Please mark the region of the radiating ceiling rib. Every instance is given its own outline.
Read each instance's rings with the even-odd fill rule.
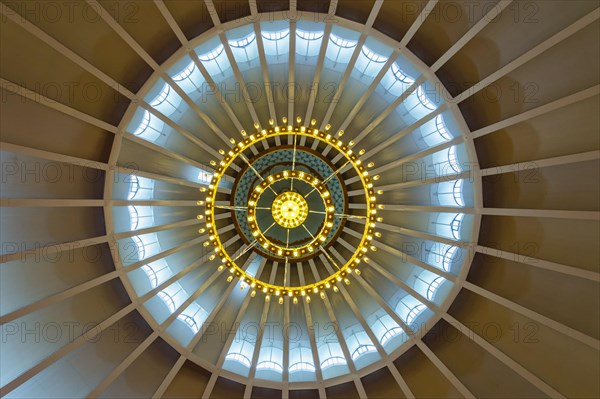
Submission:
[[[333,325],[339,344],[346,359],[347,363],[350,373],[353,377],[353,381],[359,394],[360,398],[367,398],[366,392],[363,387],[362,382],[357,373],[356,367],[352,358],[345,340],[343,336],[338,322],[328,297],[327,296],[322,300],[325,307],[330,320]],[[318,274],[314,278],[319,279]],[[312,258],[308,261],[311,262]]]
[[[3,90],[7,90],[20,96],[24,99],[30,100],[67,115],[111,133],[115,134],[119,131],[117,127],[99,119],[77,110],[54,100],[48,98],[36,92],[0,77],[0,84]],[[0,7],[4,8],[5,7],[2,3]]]
[[[430,240],[439,242],[443,244],[454,245],[459,245],[463,244],[463,241],[450,238],[443,237],[432,233],[391,225],[383,223],[378,223],[377,227],[383,230],[396,233],[426,240]],[[364,220],[357,220],[356,223],[364,224]],[[378,246],[378,243],[374,245]]]
[[[317,93],[319,89],[321,75],[325,59],[326,51],[330,38],[332,27],[332,18],[328,18],[325,27],[320,49],[317,63],[315,67],[315,71],[312,84],[310,88],[310,94],[307,106],[306,115],[304,119],[306,122],[311,120]],[[331,0],[328,15],[334,15],[337,4],[338,3]],[[303,136],[301,140],[301,145],[304,145],[306,138]]]
[[[112,371],[109,375],[104,378],[102,382],[97,385],[88,396],[90,398],[95,398],[101,393],[133,363],[155,339],[159,337],[183,311],[205,291],[211,284],[214,280],[209,278],[172,313],[156,328],[154,328],[152,334],[150,335]],[[227,291],[230,292],[234,285],[230,285],[227,290],[225,297],[228,297]],[[212,275],[216,278],[218,271]],[[212,313],[216,313],[214,309]]]
[[[204,326],[210,324],[218,312],[224,302],[229,297],[223,294],[222,298],[212,311],[200,330],[192,339],[185,348],[185,351],[181,353],[181,355],[158,388],[152,398],[158,398],[162,396],[181,368],[188,357],[199,342],[206,330]],[[209,280],[211,284],[220,274],[220,272],[215,271]],[[263,259],[258,269],[258,274],[264,268],[265,260]]]
[[[444,181],[473,178],[474,174],[474,170],[466,170],[459,173],[448,174],[443,176],[437,176],[424,179],[420,178],[400,183],[377,186],[378,190],[387,191],[401,190],[403,189],[425,185],[440,183],[440,181]],[[348,194],[349,197],[364,195],[364,193],[359,190],[349,191]],[[375,170],[372,173],[380,173],[383,171]]]
[[[144,302],[161,290],[179,278],[193,270],[197,267],[197,261],[184,269],[141,297],[132,301],[133,302],[99,324],[94,328],[84,333],[49,356],[34,366],[24,372],[0,389],[0,395],[4,396],[33,377],[83,344],[92,341],[104,331],[123,318],[136,308],[138,302]]]
[[[104,331],[120,320],[132,311],[136,309],[136,303],[131,303],[93,328],[74,339],[51,354],[35,365],[23,372],[17,377],[0,388],[0,396],[5,396],[52,364],[59,360],[77,348],[86,343],[93,340]]]
[[[462,333],[465,337],[474,342],[507,366],[517,374],[551,398],[564,398],[564,396],[557,391],[514,360],[501,351],[495,346],[470,329],[459,321],[447,313],[441,315],[447,322]]]
[[[596,350],[600,350],[600,341],[583,333],[554,320],[540,314],[530,309],[524,307],[516,303],[473,284],[468,281],[464,281],[463,287],[489,300],[527,317],[578,341]]]
[[[224,33],[220,31],[219,36],[220,39],[237,82],[242,92],[242,96],[244,99],[249,112],[254,123],[260,123],[260,119],[259,119],[253,104],[249,96],[248,90],[232,52],[228,41]],[[221,28],[221,23],[212,0],[203,0],[206,6],[218,32]]]
[[[531,266],[564,274],[597,282],[600,282],[600,273],[582,269],[545,260],[531,257],[524,254],[520,254],[480,245],[476,245],[475,250],[479,253],[511,261],[515,261],[521,263]]]
[[[234,334],[228,334],[227,338],[219,355],[216,365],[216,370],[213,374],[215,381],[220,375],[220,370],[222,370],[224,362],[233,341],[237,338],[237,330]],[[231,326],[241,326],[241,322],[246,314],[248,306],[252,298],[246,291],[245,296],[236,317]],[[254,252],[254,256],[249,256],[245,263],[244,269],[246,269],[248,266],[257,255]],[[265,262],[261,262],[261,266],[257,270],[256,274],[258,277],[263,270]],[[210,396],[210,390],[207,396],[205,390],[204,398]],[[231,294],[231,290],[226,296],[228,298]],[[260,324],[260,328],[264,328],[264,324]],[[235,286],[235,283],[230,283],[232,287]],[[251,387],[253,384],[247,384]]]
[[[25,250],[21,252],[4,254],[0,255],[2,263],[25,259],[29,256],[37,256],[38,258],[42,256],[42,254],[47,257],[56,255],[61,253],[64,251],[68,251],[73,249],[105,243],[109,241],[109,235],[104,235],[80,240],[63,243],[41,246]]]
[[[386,211],[399,211],[422,212],[435,212],[446,213],[444,212],[457,213],[473,214],[477,212],[472,208],[466,208],[447,206],[434,206],[412,205],[405,205],[383,204]],[[353,208],[359,209],[359,206],[350,206]]]
[[[430,67],[432,72],[436,72],[440,68],[472,39],[501,13],[513,0],[501,0],[493,7],[475,24],[457,41]]]
[[[315,368],[316,381],[323,381],[323,376],[321,368],[321,362],[319,358],[314,330],[314,324],[312,320],[312,316],[309,304],[305,300],[301,300],[304,312],[310,347],[313,359],[313,363]],[[306,281],[303,269],[303,263],[297,263],[299,281],[300,285],[305,285]],[[326,397],[325,391],[321,384],[319,384],[319,397],[323,399]]]
[[[269,110],[270,118],[276,121],[278,120],[274,104],[272,88],[269,75],[263,39],[259,21],[257,17],[253,24],[254,32],[257,44],[259,59],[263,81],[264,82],[265,94],[267,98],[267,102]],[[254,17],[256,14],[253,14]]]
[[[353,376],[353,379],[358,390],[364,393],[364,389],[357,375],[357,370],[341,331],[340,326],[327,296],[325,296],[322,300],[329,318],[334,328],[335,333],[347,363],[348,368]],[[308,262],[311,268],[315,281],[321,280],[321,277],[315,265],[314,259],[310,258]],[[325,263],[322,253],[320,258],[323,263]],[[365,398],[366,394],[364,394]]]
[[[402,94],[391,103],[373,120],[354,138],[355,143],[359,143],[369,133],[391,114],[401,104],[422,84],[426,81],[426,77],[422,76],[417,78],[414,83],[409,86]]]
[[[168,157],[182,162],[202,170],[214,171],[214,169],[206,164],[207,163],[202,163],[195,160],[174,152],[162,146],[158,145],[146,140],[132,134],[126,134],[122,137],[129,141],[145,147],[153,151],[164,155]],[[234,178],[228,174],[224,174],[225,179],[232,182]]]
[[[429,0],[424,6],[419,15],[415,20],[405,34],[400,42],[400,48],[404,49],[413,37],[422,24],[427,18],[437,4],[438,0]]]
[[[600,159],[600,150],[590,151],[581,153],[577,153],[556,157],[541,159],[534,159],[524,162],[499,166],[483,169],[480,172],[482,176],[489,176],[507,173],[514,173],[519,171],[523,171],[533,168],[531,167],[540,168],[558,166],[596,160]]]
[[[96,398],[118,378],[159,336],[159,332],[155,330],[142,342],[119,364],[87,395],[86,398]]]
[[[259,323],[258,333],[255,341],[254,342],[254,346],[252,358],[250,364],[254,366],[249,368],[248,382],[246,385],[244,393],[244,398],[250,398],[256,374],[256,367],[262,344],[264,334],[265,326],[267,319],[271,302],[265,300]],[[276,267],[272,267],[269,280],[269,284],[274,284],[275,276]],[[206,391],[205,389],[204,397],[208,397],[210,395],[205,395],[208,389],[208,385]]]
[[[324,117],[319,130],[324,130],[326,125],[328,124],[349,79],[357,59],[361,52],[370,30],[380,10],[384,0],[376,0],[374,3],[369,15],[368,19],[364,26],[360,36],[350,59],[342,77],[338,84],[338,86]]]
[[[288,326],[290,326],[290,300],[286,300],[284,303],[283,322],[283,365],[283,373],[282,377],[283,383],[283,388],[282,397],[289,397],[289,353],[290,343],[289,330]],[[285,267],[289,269],[289,262]],[[291,285],[290,282],[286,284]]]
[[[505,76],[516,69],[535,58],[535,57],[579,31],[598,19],[600,16],[600,8],[596,8],[595,10],[589,13],[572,24],[541,43],[534,47],[485,78],[461,93],[449,101],[451,103],[459,103],[470,97],[492,83]]]
[[[430,113],[401,130],[368,151],[365,155],[363,159],[368,159],[382,150],[406,136],[429,121],[441,114],[448,109],[448,104],[443,104]],[[358,143],[358,137],[355,141]]]
[[[374,345],[384,362],[392,373],[399,387],[403,392],[407,398],[414,397],[404,380],[394,365],[393,360],[385,351],[377,338],[374,334],[371,328],[367,323],[362,314],[354,302],[351,296],[344,286],[341,284],[339,289],[349,306]],[[429,307],[436,311],[437,307],[432,305],[427,299],[423,302]],[[362,285],[368,285],[371,291],[375,290],[366,280],[361,279]],[[332,252],[342,261],[341,255],[332,248]],[[420,299],[421,296],[417,294],[417,299]],[[404,283],[401,287],[406,286]]]
[[[375,347],[385,364],[389,362],[389,357],[379,341],[368,324],[346,288],[343,285],[339,284],[339,292],[341,293],[352,312]],[[330,250],[341,264],[345,264],[345,260],[332,246]],[[331,275],[334,271],[328,262],[323,262],[326,268]]]
[[[425,150],[416,152],[414,153],[398,159],[396,161],[390,162],[386,164],[380,165],[376,168],[371,171],[372,174],[377,174],[394,167],[414,161],[420,159],[437,152],[462,143],[465,141],[465,137],[461,135],[446,142],[430,147]]]
[[[217,100],[238,130],[240,132],[243,128],[237,117],[223,97],[218,87],[198,57],[197,53],[195,51],[191,46],[185,35],[162,0],[154,0],[155,4],[178,39],[186,50],[186,54],[190,57],[204,78],[207,84],[214,93]]]
[[[204,183],[197,183],[186,179],[173,177],[150,172],[143,171],[138,169],[129,168],[121,166],[117,166],[113,168],[109,168],[109,171],[111,171],[125,175],[132,176],[137,176],[165,182],[183,186],[188,187],[200,189],[201,188],[205,188],[207,185]],[[218,191],[227,190],[219,188]]]
[[[600,85],[596,85],[567,96],[513,116],[471,132],[469,136],[475,139],[499,130],[501,130],[514,125],[557,110],[600,94]]]
[[[228,143],[228,138],[218,126],[207,114],[203,112],[200,108],[188,95],[159,65],[112,16],[110,12],[102,7],[96,0],[85,0],[95,11],[101,11],[97,13],[134,51],[137,55],[141,58],[171,86],[184,101],[196,114],[203,121],[226,143]],[[103,13],[101,10],[105,10]]]
[[[292,121],[295,120],[294,112],[295,96],[295,70],[296,62],[295,64],[296,48],[296,32],[297,24],[295,19],[290,19],[289,48],[288,75],[287,106],[287,114],[288,120]],[[292,144],[290,135],[288,135],[288,144]]]
[[[161,383],[152,396],[152,399],[157,399],[163,397],[166,391],[173,381],[178,374],[181,368],[186,361],[186,357],[184,355],[180,355],[179,357],[165,377]]]
[[[392,282],[397,286],[403,289],[423,303],[435,313],[439,313],[439,309],[438,305],[423,296],[411,287],[405,282],[383,267],[376,261],[374,259],[370,259],[369,263],[369,267],[370,267],[382,276]],[[360,280],[363,280],[363,285],[370,285],[365,279],[361,277]],[[440,274],[434,273],[438,275]]]
[[[49,296],[25,306],[19,308],[0,317],[0,325],[10,322],[33,312],[52,305],[83,292],[89,290],[115,278],[119,276],[115,270],[73,287]]]
[[[196,114],[201,119],[227,144],[228,139],[216,123],[198,107],[198,106],[187,94],[158,64],[135,40],[112,16],[110,12],[102,7],[96,0],[85,0],[93,10],[105,10],[105,12],[98,12],[98,15],[121,37],[138,56],[142,59],[157,73],[167,82]]]
[[[126,206],[130,204],[134,205],[143,206],[166,206],[189,207],[198,207],[197,201],[191,200],[110,200],[109,204],[113,206]]]
[[[421,339],[416,340],[416,344],[427,357],[461,394],[466,398],[475,399],[475,397],[462,383],[456,376],[453,372],[449,370],[446,366]]]
[[[370,84],[367,90],[360,98],[346,117],[340,126],[338,130],[345,130],[353,120],[373,93],[383,78],[392,66],[398,59],[400,55],[400,51],[398,49],[394,49],[394,50],[386,62],[373,80]]]
[[[457,279],[455,275],[451,274],[440,269],[430,265],[423,261],[405,253],[405,252],[392,248],[385,244],[381,243],[377,243],[377,247],[389,253],[389,254],[414,264],[437,275],[441,276],[454,283],[456,283]],[[352,230],[348,230],[349,234],[359,238],[361,237],[356,235],[357,233],[352,234]],[[343,238],[340,238],[339,241],[342,242]],[[348,245],[347,241],[345,245]]]
[[[90,199],[59,199],[37,198],[30,199],[28,198],[4,198],[0,200],[0,206],[5,207],[100,207],[104,205],[104,200]]]
[[[105,171],[109,169],[108,164],[107,163],[99,162],[83,158],[75,157],[62,154],[19,145],[0,141],[0,150],[10,152],[47,160],[59,162],[71,165],[80,166],[87,168]]]
[[[406,282],[399,278],[395,275],[379,264],[378,262],[371,259],[369,263],[369,267],[372,267],[376,272],[396,285],[417,299],[424,304],[431,310],[436,314],[440,314],[440,308],[437,304],[425,297],[410,286]],[[370,285],[368,281],[361,277],[365,284]]]
[[[174,247],[164,251],[160,252],[153,256],[146,258],[127,266],[124,266],[123,269],[126,272],[130,272],[139,268],[149,263],[165,258],[170,255],[190,247],[194,245],[201,245],[202,242],[208,239],[208,235],[204,235],[178,245]]]
[[[86,71],[95,76],[103,82],[124,96],[131,100],[137,100],[142,107],[151,113],[191,142],[202,148],[216,157],[219,157],[219,153],[209,145],[160,112],[153,108],[150,104],[139,98],[133,93],[94,66],[77,54],[43,31],[23,18],[17,17],[18,13],[9,12],[10,8],[1,3],[0,9],[3,16],[10,19],[18,24],[24,29],[29,32]]]
[[[481,212],[483,215],[506,216],[536,217],[541,218],[549,218],[566,219],[579,220],[600,221],[600,212],[596,211],[584,211],[562,210],[528,209],[530,208],[482,208]]]

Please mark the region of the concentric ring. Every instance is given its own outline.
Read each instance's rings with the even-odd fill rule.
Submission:
[[[323,182],[308,173],[295,171],[283,171],[267,177],[261,184],[256,187],[250,197],[248,212],[248,223],[257,242],[264,248],[271,251],[275,250],[278,255],[288,258],[299,258],[313,252],[320,247],[330,232],[333,225],[334,211],[330,194]],[[256,206],[260,199],[261,194],[265,192],[271,185],[279,181],[288,179],[297,179],[305,182],[312,186],[321,196],[326,211],[324,222],[316,235],[311,234],[311,241],[299,247],[292,248],[285,248],[273,243],[264,236],[256,221]]]
[[[371,178],[367,169],[351,147],[332,135],[316,129],[299,126],[275,126],[268,130],[264,129],[251,135],[242,132],[243,139],[226,152],[222,150],[223,159],[216,163],[216,170],[209,185],[205,204],[206,226],[209,235],[209,239],[217,256],[221,258],[222,269],[226,266],[232,275],[242,280],[255,289],[252,294],[259,290],[268,295],[271,294],[295,297],[330,289],[342,280],[358,266],[365,256],[369,249],[369,245],[375,232],[377,215],[376,193],[373,187],[373,182],[377,177]],[[324,181],[324,183],[350,165],[359,178],[366,198],[365,211],[365,225],[360,241],[350,259],[344,265],[338,265],[333,258],[323,251],[324,254],[337,270],[329,276],[314,283],[296,286],[286,286],[267,283],[247,273],[235,261],[224,248],[215,225],[215,213],[217,197],[217,188],[226,171],[238,157],[248,164],[248,159],[243,152],[258,143],[269,138],[288,135],[303,136],[323,143],[338,151],[347,160],[342,166]],[[268,187],[269,183],[256,172],[262,181],[261,186]],[[252,194],[257,200],[260,194],[255,190]],[[292,250],[289,255],[294,255]],[[285,178],[282,172],[281,178]],[[249,246],[250,249],[256,243]]]

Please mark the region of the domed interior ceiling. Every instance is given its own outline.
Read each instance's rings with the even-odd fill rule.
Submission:
[[[370,397],[599,397],[599,134],[599,11],[594,1],[544,2],[254,1],[205,1],[49,3],[28,1],[2,3],[2,137],[1,394],[8,397]]]

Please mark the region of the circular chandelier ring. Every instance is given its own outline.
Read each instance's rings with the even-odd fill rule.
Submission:
[[[373,238],[377,219],[376,215],[377,211],[376,196],[371,176],[357,154],[346,144],[331,134],[303,126],[278,126],[265,130],[249,135],[242,131],[243,139],[226,152],[219,151],[224,157],[216,166],[212,179],[208,187],[205,208],[206,227],[209,234],[209,239],[217,256],[221,258],[220,271],[226,266],[232,275],[242,280],[251,287],[268,295],[273,294],[294,297],[301,296],[326,290],[334,286],[343,279],[357,267],[368,252],[370,243]],[[239,155],[247,162],[243,152],[259,142],[273,137],[290,135],[290,134],[318,140],[332,147],[345,157],[347,161],[345,165],[338,169],[337,174],[348,164],[352,166],[361,181],[365,193],[366,205],[365,226],[359,244],[351,257],[342,267],[334,263],[337,269],[334,273],[323,279],[314,283],[297,286],[283,286],[264,282],[245,272],[230,256],[224,248],[216,229],[214,216],[217,188],[225,172]],[[334,260],[328,257],[331,262]]]
[[[255,188],[250,197],[247,217],[251,232],[256,241],[265,249],[275,253],[279,256],[283,256],[289,258],[299,258],[313,252],[321,246],[325,241],[333,226],[334,214],[335,209],[329,192],[324,184],[317,178],[307,173],[298,171],[290,171],[286,170],[269,176],[258,185]],[[305,182],[314,188],[321,196],[325,209],[325,220],[316,236],[311,234],[311,241],[299,247],[289,248],[282,247],[273,243],[265,237],[256,220],[256,208],[262,194],[273,184],[280,181],[289,179],[296,179]]]

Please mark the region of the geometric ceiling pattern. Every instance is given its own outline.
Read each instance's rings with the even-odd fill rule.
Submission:
[[[598,396],[600,333],[598,310],[600,191],[598,187],[599,9],[590,2],[575,2],[569,7],[543,3],[489,2],[468,6],[431,0],[420,5],[382,0],[313,2],[295,1],[89,2],[80,7],[40,3],[2,4],[2,142],[1,389],[5,397],[155,396],[250,397],[543,397]]]

